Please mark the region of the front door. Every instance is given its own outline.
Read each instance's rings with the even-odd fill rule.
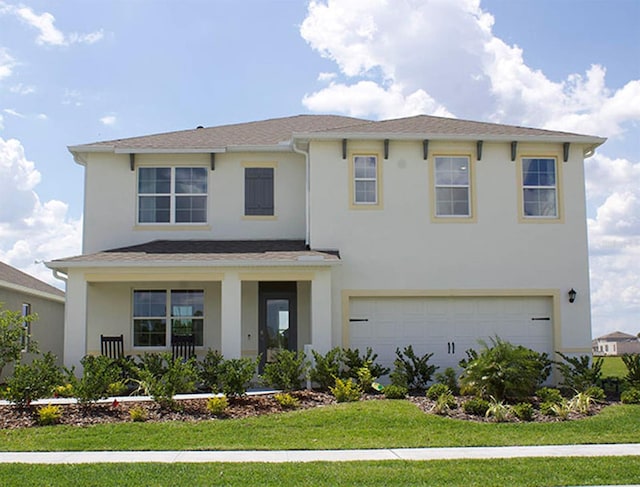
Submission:
[[[297,351],[297,287],[295,282],[260,282],[259,287],[259,351],[261,355],[260,370],[262,371],[265,364],[274,361],[276,354],[283,349]]]

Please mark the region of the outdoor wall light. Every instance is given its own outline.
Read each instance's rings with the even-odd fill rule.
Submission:
[[[568,292],[569,300],[570,303],[573,303],[575,300],[577,293],[575,290],[576,289],[571,288]]]

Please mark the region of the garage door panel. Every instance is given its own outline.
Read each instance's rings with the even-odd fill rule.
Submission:
[[[366,322],[350,323],[350,347],[363,349],[369,346],[378,354],[380,362],[386,366],[392,366],[396,348],[402,348],[411,344],[417,354],[434,353],[430,363],[440,366],[440,371],[449,366],[457,366],[459,360],[466,357],[465,351],[470,348],[479,349],[478,339],[482,339],[489,344],[492,337],[498,336],[504,340],[550,354],[553,350],[552,301],[547,297],[417,297],[402,298],[391,297],[387,298],[352,298],[350,302],[350,316],[354,318],[366,318]]]

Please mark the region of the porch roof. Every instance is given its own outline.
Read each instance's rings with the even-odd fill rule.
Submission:
[[[185,265],[239,266],[248,265],[328,265],[340,262],[339,252],[335,250],[307,250],[304,240],[156,240],[142,244],[106,250],[95,253],[54,260],[46,264],[49,268],[62,270],[71,267],[93,267],[164,265],[168,266]]]

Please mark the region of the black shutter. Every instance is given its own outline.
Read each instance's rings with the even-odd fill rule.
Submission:
[[[274,172],[273,168],[245,168],[245,215],[274,215],[274,183],[273,178]]]

